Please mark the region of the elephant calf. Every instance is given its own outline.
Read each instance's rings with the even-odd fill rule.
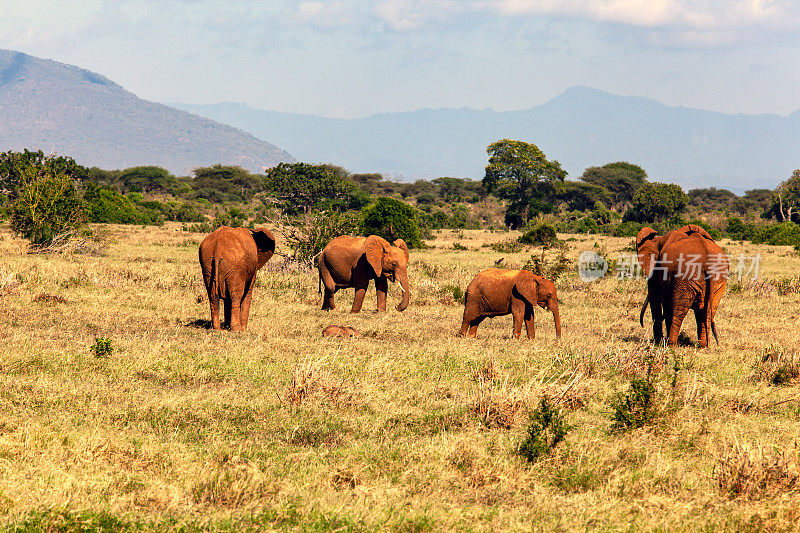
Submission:
[[[535,338],[534,318],[534,308],[537,304],[553,313],[557,339],[561,337],[561,325],[555,283],[525,270],[515,270],[492,268],[478,273],[467,288],[465,299],[465,307],[460,335],[464,336],[475,337],[478,325],[487,317],[513,314],[513,338],[519,338],[524,320],[528,339]]]
[[[199,250],[199,259],[211,309],[211,321],[213,329],[221,329],[219,310],[220,299],[225,303],[225,323],[234,331],[246,331],[253,288],[257,271],[264,266],[274,253],[275,247],[275,238],[269,230],[262,227],[254,230],[222,226],[209,235],[201,242]]]

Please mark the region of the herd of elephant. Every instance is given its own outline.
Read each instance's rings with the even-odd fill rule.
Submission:
[[[648,291],[640,315],[641,324],[648,304],[652,312],[654,341],[659,343],[663,338],[662,322],[666,322],[667,344],[676,347],[681,325],[689,309],[694,309],[699,347],[708,346],[709,330],[717,337],[714,317],[725,288],[729,266],[727,257],[707,231],[697,225],[688,225],[660,236],[653,228],[643,228],[636,237],[639,264],[647,277]],[[256,273],[274,255],[276,239],[266,228],[248,229],[222,226],[206,237],[200,245],[199,258],[211,310],[211,327],[221,329],[223,324],[235,331],[246,330]],[[320,284],[324,289],[322,310],[335,310],[334,295],[341,288],[355,288],[355,295],[351,312],[360,312],[370,279],[375,281],[378,311],[386,311],[388,282],[399,282],[403,295],[396,309],[401,312],[409,306],[410,286],[408,276],[409,250],[402,238],[391,243],[380,237],[373,235],[368,237],[339,236],[331,240],[317,257]],[[490,268],[477,274],[468,287],[465,296],[465,307],[460,332],[462,336],[475,337],[478,325],[487,317],[511,314],[513,318],[513,338],[519,338],[524,323],[528,338],[534,338],[534,306],[552,311],[557,339],[562,335],[556,286],[553,282],[526,270]],[[220,317],[220,302],[224,302],[224,323]]]

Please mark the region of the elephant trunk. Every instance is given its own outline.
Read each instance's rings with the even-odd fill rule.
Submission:
[[[548,306],[553,315],[557,339],[561,337],[561,326],[559,310],[557,300],[555,296],[553,296],[550,301]]]
[[[399,282],[403,292],[403,296],[401,302],[397,305],[396,309],[402,312],[408,307],[410,299],[410,287],[408,279],[407,271],[405,269],[396,271],[396,278]]]

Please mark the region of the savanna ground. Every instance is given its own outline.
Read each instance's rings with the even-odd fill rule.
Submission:
[[[34,255],[3,226],[0,233],[0,520],[10,529],[168,529],[439,530],[794,529],[800,521],[798,453],[800,392],[794,382],[800,372],[800,257],[788,247],[769,247],[721,241],[729,254],[762,255],[758,281],[730,281],[716,320],[721,343],[699,351],[688,342],[674,351],[650,344],[651,330],[637,323],[645,282],[608,278],[592,283],[581,282],[574,267],[557,281],[564,335],[556,344],[551,314],[536,308],[537,339],[512,340],[510,315],[484,321],[475,340],[456,337],[464,307],[457,299],[475,274],[503,257],[505,265],[520,267],[537,249],[502,254],[482,245],[511,238],[514,234],[483,231],[443,232],[411,255],[412,300],[407,311],[374,315],[374,287],[367,296],[364,313],[349,315],[352,291],[338,292],[335,312],[321,312],[315,271],[287,267],[277,255],[259,274],[247,333],[206,330],[209,313],[196,256],[202,236],[169,225],[159,228],[98,226],[93,229],[107,245],[103,254]],[[531,465],[515,453],[528,425],[527,413],[544,397],[560,407],[572,429],[552,454]],[[649,376],[656,386],[655,413],[643,428],[612,432],[612,397],[628,390],[632,378]],[[575,261],[582,250],[630,254],[632,239],[559,235],[567,241],[567,257]],[[352,325],[364,333],[363,339],[323,339],[320,331],[329,324]],[[91,349],[97,339],[111,339],[111,353]],[[689,341],[695,338],[692,313],[683,326]],[[399,286],[390,285],[390,305],[400,300]]]

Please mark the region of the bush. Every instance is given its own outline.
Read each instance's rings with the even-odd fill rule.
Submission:
[[[556,233],[556,229],[552,225],[545,223],[541,223],[525,233],[519,238],[519,242],[530,245],[540,245],[546,247],[551,247],[559,243]]]
[[[770,245],[792,245],[790,246],[800,245],[800,225],[795,223],[786,221],[781,223],[762,226],[751,239],[752,243],[759,244],[764,243]]]
[[[541,257],[533,254],[521,269],[528,270],[551,281],[555,282],[563,274],[573,269],[573,264],[571,260],[566,257],[565,253],[562,250],[554,261],[550,262],[545,258],[543,252]]]
[[[95,343],[90,347],[90,351],[97,357],[103,357],[111,355],[113,353],[112,340],[109,338],[95,338]]]
[[[655,386],[650,379],[633,378],[630,383],[630,387],[627,393],[618,392],[611,400],[611,405],[614,410],[612,431],[624,431],[641,427],[651,422],[654,417],[654,402],[656,391]]]
[[[34,245],[47,245],[52,243],[54,238],[80,226],[84,218],[83,204],[78,196],[74,183],[67,175],[46,169],[41,170],[32,166],[24,169],[20,172],[15,199],[11,207],[11,229],[18,235],[29,240]]]
[[[560,410],[550,406],[546,398],[542,398],[539,407],[529,414],[529,424],[526,436],[518,448],[518,453],[530,463],[534,463],[542,456],[549,455],[556,446],[564,439],[571,428],[566,423]]]
[[[399,238],[403,239],[409,248],[417,248],[422,246],[420,227],[417,212],[413,207],[393,198],[382,197],[362,212],[364,216],[362,230],[363,235],[378,235],[391,242]]]
[[[159,218],[157,214],[147,211],[141,212],[135,203],[115,190],[97,186],[90,182],[87,186],[85,197],[87,218],[89,222],[98,223],[137,224],[155,224],[159,222]]]

